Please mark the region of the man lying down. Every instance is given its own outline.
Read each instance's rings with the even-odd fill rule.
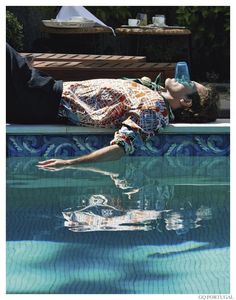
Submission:
[[[131,154],[152,135],[157,134],[160,129],[168,126],[172,115],[175,122],[200,123],[215,121],[217,117],[217,108],[218,94],[212,87],[203,85],[194,81],[187,83],[180,83],[173,78],[166,78],[164,88],[153,90],[146,85],[129,80],[117,79],[96,79],[81,81],[64,82],[60,80],[56,80],[50,76],[30,66],[25,58],[15,51],[11,46],[7,44],[6,51],[6,61],[7,123],[36,124],[68,123],[77,126],[82,126],[112,128],[117,128],[110,145],[84,156],[71,159],[52,159],[39,162],[39,167],[44,168],[63,166],[68,166],[76,164],[119,159],[124,155]]]

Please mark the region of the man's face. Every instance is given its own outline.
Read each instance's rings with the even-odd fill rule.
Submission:
[[[182,98],[186,97],[191,94],[195,92],[198,92],[199,94],[203,94],[207,92],[207,90],[205,86],[197,82],[193,81],[190,83],[192,83],[190,86],[179,83],[175,78],[169,79],[171,78],[167,78],[165,81],[165,87],[174,98]]]
[[[172,108],[176,109],[177,108],[184,108],[191,107],[192,105],[192,101],[193,100],[189,99],[189,95],[196,92],[199,94],[204,95],[202,94],[207,93],[207,90],[205,86],[201,84],[194,81],[191,82],[191,85],[185,85],[181,83],[179,83],[175,78],[169,79],[171,78],[167,78],[165,82],[165,87],[166,89],[169,93],[175,100],[172,104]]]
[[[187,97],[187,95],[191,94],[196,91],[196,89],[195,84],[190,85],[192,86],[184,85],[183,84],[178,82],[175,78],[169,79],[171,78],[167,78],[165,81],[165,87],[174,98],[182,98]]]

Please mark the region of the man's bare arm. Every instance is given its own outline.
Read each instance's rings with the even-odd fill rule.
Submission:
[[[83,163],[100,162],[108,161],[113,160],[117,160],[121,158],[121,157],[125,155],[124,149],[120,146],[115,144],[116,145],[111,145],[100,149],[93,152],[87,155],[83,155],[83,156],[77,158],[64,160],[65,159],[52,159],[38,162],[38,167],[46,168],[49,167],[66,166],[70,166],[79,164]]]

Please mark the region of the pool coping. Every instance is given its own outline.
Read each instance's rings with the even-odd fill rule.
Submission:
[[[68,135],[73,134],[84,135],[97,134],[101,135],[108,134],[113,134],[117,129],[105,128],[83,127],[78,126],[64,125],[53,125],[49,124],[43,125],[33,125],[11,124],[6,124],[6,135],[44,135],[63,134]],[[195,123],[189,124],[183,123],[171,124],[158,132],[161,134],[194,134],[192,133],[201,134],[210,134],[208,133],[217,134],[221,134],[230,133],[230,119],[217,119],[215,122],[199,124]]]

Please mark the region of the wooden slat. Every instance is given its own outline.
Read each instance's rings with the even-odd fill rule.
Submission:
[[[76,80],[83,80],[99,78],[113,78],[130,77],[139,78],[145,76],[149,76],[153,81],[159,73],[162,73],[162,78],[163,80],[168,77],[174,77],[175,67],[175,63],[147,63],[141,62],[141,63],[129,61],[121,61],[123,62],[115,61],[72,61],[52,61],[42,62],[44,61],[39,61],[34,64],[34,66],[42,71],[44,71],[51,75],[56,79],[60,79],[65,81]]]
[[[68,61],[39,61],[34,63],[34,67],[41,68],[62,68],[66,70],[68,67],[69,69],[72,64],[74,69],[75,67],[82,68],[88,68],[99,69],[101,68],[106,69],[110,69],[115,67],[115,69],[133,69],[131,70],[145,69],[149,70],[150,69],[160,69],[173,68],[173,63],[146,63],[120,62],[106,61],[108,62],[102,61],[97,61],[93,62],[91,61],[82,61],[78,62]]]
[[[37,61],[33,63],[33,66],[36,68],[45,68],[47,65],[48,64],[44,61]]]
[[[93,56],[92,56],[89,54],[78,54],[80,55],[77,54],[74,59],[79,61],[80,60],[93,60],[94,59]]]
[[[30,57],[34,57],[35,62],[36,61],[49,61],[47,60],[59,61],[63,60],[65,61],[69,60],[70,61],[80,61],[84,60],[95,61],[99,60],[98,61],[102,60],[107,61],[105,60],[112,61],[125,61],[129,60],[136,61],[141,61],[145,62],[147,57],[143,56],[131,56],[111,55],[104,55],[84,54],[73,54],[53,53],[21,53],[22,56]]]
[[[61,64],[61,68],[67,67],[65,68],[72,68],[80,66],[79,65],[79,63],[77,62],[67,62],[63,67]]]
[[[42,59],[40,60],[49,60],[53,59],[54,61],[54,55],[51,53],[43,53],[45,54],[41,54],[40,58]]]
[[[59,53],[57,54],[52,54],[49,58],[48,60],[65,60],[71,59],[77,56],[74,54],[63,54]],[[38,58],[43,60],[47,60],[48,59],[44,59],[44,57],[42,56]]]
[[[41,56],[43,53],[27,53],[23,52],[25,53],[20,53],[22,57],[23,56],[25,57],[34,56],[36,58]]]

